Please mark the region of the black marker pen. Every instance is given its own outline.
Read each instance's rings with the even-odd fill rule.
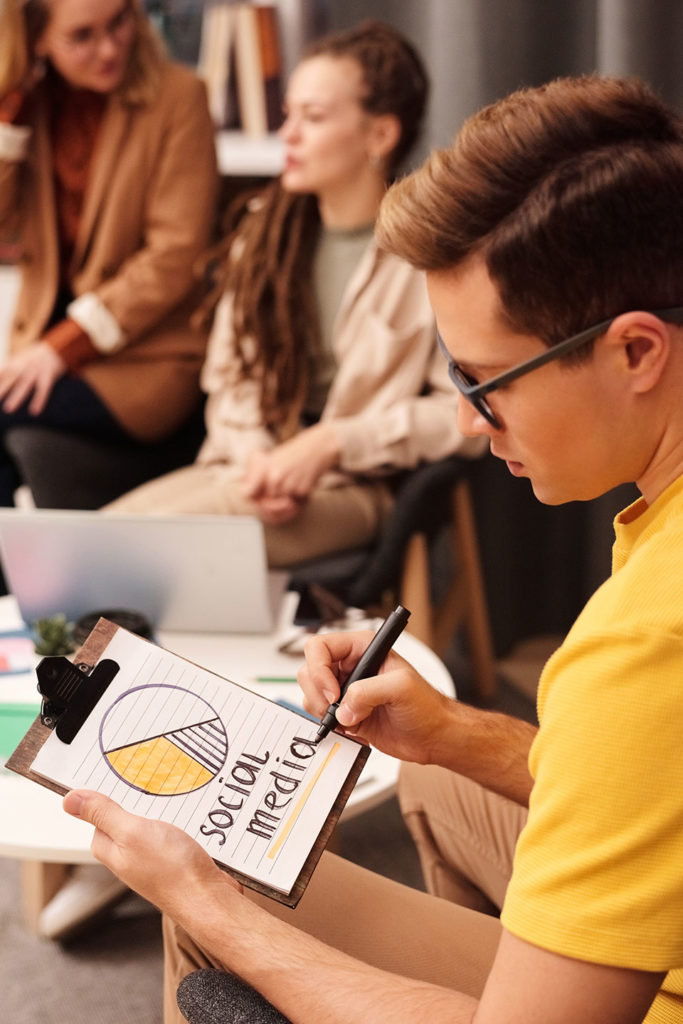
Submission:
[[[355,681],[376,675],[380,667],[399,636],[405,627],[410,616],[410,612],[399,604],[380,627],[356,665],[342,686],[339,699],[329,706],[323,717],[315,741],[317,745],[336,725],[336,712],[349,686]]]

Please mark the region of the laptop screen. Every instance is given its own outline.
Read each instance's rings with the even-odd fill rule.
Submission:
[[[279,589],[268,576],[262,522],[251,516],[133,515],[110,512],[0,509],[0,552],[8,587],[14,595],[25,622],[63,612],[71,621],[91,612],[113,609],[127,609],[143,613],[156,629],[188,632],[269,633],[274,625],[273,592]]]

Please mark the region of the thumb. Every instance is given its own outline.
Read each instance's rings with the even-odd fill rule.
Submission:
[[[377,706],[385,704],[388,700],[382,677],[371,677],[352,684],[347,691],[336,713],[336,718],[340,725],[347,727],[353,727],[367,718]]]
[[[68,813],[92,824],[100,831],[112,838],[121,831],[129,815],[111,799],[97,792],[85,790],[73,790],[66,795],[63,801],[63,808]]]
[[[406,663],[400,662],[397,667],[386,668],[377,675],[354,682],[348,689],[336,714],[337,721],[344,727],[353,727],[366,719],[377,709],[381,707],[397,709],[409,699],[411,675],[405,671]]]

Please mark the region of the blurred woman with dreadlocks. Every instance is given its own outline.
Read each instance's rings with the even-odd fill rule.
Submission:
[[[367,543],[377,534],[392,505],[390,475],[425,460],[475,452],[456,429],[453,389],[439,353],[423,275],[376,247],[372,228],[385,189],[417,137],[429,86],[414,48],[389,25],[367,21],[356,28],[317,40],[294,70],[286,93],[284,126],[285,162],[282,176],[257,196],[242,200],[234,229],[227,237],[215,298],[218,302],[201,382],[207,394],[207,437],[195,464],[142,486],[108,506],[125,512],[256,513],[264,521],[269,565],[282,566]]]

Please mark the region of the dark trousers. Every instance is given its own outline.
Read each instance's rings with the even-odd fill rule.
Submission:
[[[56,381],[44,410],[38,415],[32,415],[28,410],[29,399],[13,413],[6,413],[0,405],[0,439],[10,427],[34,424],[38,426],[83,433],[91,437],[114,441],[130,439],[128,435],[96,394],[81,378],[67,374]],[[22,482],[17,468],[2,444],[0,450],[0,506],[10,506],[14,504],[14,492]]]

